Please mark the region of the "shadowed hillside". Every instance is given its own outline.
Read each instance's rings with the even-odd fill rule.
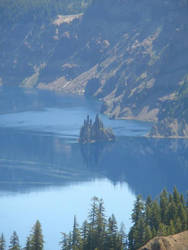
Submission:
[[[34,87],[59,91],[67,93],[84,94],[103,100],[102,112],[113,118],[148,120],[157,122],[150,134],[151,136],[188,137],[188,122],[186,114],[187,110],[186,98],[180,98],[182,87],[187,84],[188,46],[187,40],[188,34],[188,2],[183,0],[152,1],[146,0],[141,1],[131,0],[94,0],[92,4],[86,9],[88,1],[80,7],[64,10],[59,6],[47,20],[43,15],[39,18],[18,19],[12,26],[3,22],[0,27],[2,36],[0,45],[3,52],[0,57],[1,84],[16,84],[26,87]],[[79,13],[84,11],[84,15]]]

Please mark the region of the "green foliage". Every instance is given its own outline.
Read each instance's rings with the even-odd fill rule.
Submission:
[[[125,249],[136,250],[143,246],[147,242],[155,236],[166,236],[188,230],[188,196],[185,202],[184,196],[178,192],[176,188],[174,188],[173,193],[169,194],[166,190],[163,190],[160,195],[159,200],[152,200],[150,196],[144,202],[141,196],[138,196],[135,202],[132,214],[132,220],[133,224],[129,232],[128,237],[125,234],[123,224],[119,229],[114,215],[106,218],[103,200],[96,197],[92,199],[91,207],[88,216],[88,220],[84,221],[81,227],[78,224],[75,215],[72,231],[67,234],[62,232],[62,239],[60,243],[61,250],[127,250]],[[38,220],[33,227],[32,232],[27,239],[25,250],[43,250],[43,246],[44,242],[42,232],[41,225]],[[20,250],[19,240],[16,231],[11,235],[9,250]],[[3,234],[0,237],[0,250],[5,250],[5,240]]]
[[[88,115],[86,120],[84,120],[84,125],[81,127],[80,132],[79,142],[82,143],[102,142],[109,141],[114,141],[115,139],[115,137],[111,129],[108,129],[104,128],[104,126],[98,115],[98,113],[95,118],[94,124],[93,122]]]
[[[37,220],[33,227],[32,232],[29,238],[28,239],[27,243],[31,250],[43,250],[43,246],[44,242],[43,238],[41,225],[39,221]]]
[[[89,212],[88,220],[84,221],[83,225],[79,228],[75,219],[74,220],[73,231],[68,234],[62,233],[62,241],[60,242],[61,250],[94,250],[98,249],[102,250],[121,250],[125,249],[125,234],[123,228],[118,231],[118,226],[114,214],[106,220],[106,216],[105,216],[103,200],[94,197],[92,200],[91,208]]]
[[[5,243],[5,239],[3,234],[1,234],[0,239],[0,250],[5,250],[5,245],[6,247]]]
[[[21,249],[19,243],[19,239],[17,234],[16,231],[14,231],[10,239],[10,241],[9,250],[20,250]]]
[[[73,250],[81,250],[81,233],[78,226],[76,218],[76,216],[74,216],[74,222],[73,226],[72,239]]]
[[[139,220],[140,219],[144,216],[143,215],[144,204],[140,195],[138,196],[137,197],[134,207],[132,215],[132,220],[135,225]]]
[[[31,236],[27,237],[26,245],[24,249],[25,250],[31,250],[31,241],[30,237]]]
[[[164,236],[181,232],[188,229],[188,208],[186,205],[183,195],[180,195],[176,188],[174,188],[173,193],[169,195],[166,190],[163,190],[158,201],[156,200],[152,201],[152,200],[149,196],[144,204],[140,196],[137,197],[132,214],[132,219],[133,225],[130,231],[128,236],[129,240],[129,250],[135,250],[139,248],[144,245],[147,241],[156,236]]]

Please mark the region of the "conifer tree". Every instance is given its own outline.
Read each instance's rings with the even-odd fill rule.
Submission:
[[[91,208],[89,212],[89,222],[91,226],[92,230],[96,229],[97,225],[97,214],[98,206],[97,208],[99,200],[97,197],[93,197],[92,200]]]
[[[183,194],[180,194],[180,201],[185,209],[186,205],[186,204]]]
[[[87,250],[87,249],[88,243],[87,245],[88,241],[89,229],[89,225],[86,219],[83,223],[81,230],[82,244],[82,246],[83,250]]]
[[[159,227],[159,225],[161,222],[160,208],[157,201],[155,201],[152,203],[151,214],[151,218],[152,216],[151,223],[152,227],[155,228],[156,231],[158,231]]]
[[[139,219],[143,217],[144,204],[142,200],[142,197],[140,195],[138,196],[137,197],[134,207],[132,215],[131,214],[132,220],[135,226],[138,222],[139,220]]]
[[[176,188],[177,187],[174,187],[173,192],[173,199],[176,204],[178,204],[180,201],[180,195]]]
[[[90,223],[88,238],[88,243],[90,248],[93,249],[94,247],[94,249],[98,246],[100,249],[103,244],[104,244],[104,240],[105,224],[106,223],[105,221],[104,210],[103,201],[99,199],[96,197],[95,196],[92,200],[91,211],[90,209],[89,216],[89,225]]]
[[[43,250],[43,246],[44,242],[43,238],[41,225],[39,221],[37,220],[33,227],[31,237],[31,243],[30,241],[31,246],[31,250]]]
[[[66,233],[62,233],[62,239],[60,243],[61,248],[59,249],[64,250],[71,250],[72,248],[72,237],[71,232],[68,236]]]
[[[120,228],[119,233],[119,237],[118,235],[119,241],[119,249],[122,250],[128,249],[128,238],[125,232],[125,226],[122,222]]]
[[[168,197],[168,193],[165,188],[160,195],[160,202],[161,218],[161,222],[165,224],[167,223],[167,219],[168,207],[168,202],[169,204]]]
[[[144,243],[148,242],[151,238],[152,239],[153,236],[152,233],[151,229],[149,225],[148,224],[145,228],[144,237]]]
[[[31,250],[31,242],[30,235],[28,238],[27,236],[26,245],[24,249],[25,250]]]
[[[174,193],[170,194],[164,189],[160,195],[160,201],[155,200],[153,201],[149,196],[147,199],[143,208],[141,200],[138,196],[133,210],[132,217],[133,225],[130,230],[129,235],[129,249],[134,250],[141,246],[140,244],[144,244],[152,237],[159,235],[165,235],[174,234],[186,230],[188,227],[188,209],[185,202],[183,195],[180,195],[176,188],[174,188],[173,192]]]
[[[175,221],[175,233],[178,233],[182,231],[182,223],[180,218],[178,216]]]
[[[160,223],[159,226],[158,231],[156,231],[156,234],[159,236],[164,236],[168,235],[168,226],[162,223]]]
[[[118,231],[118,227],[116,219],[114,215],[112,213],[112,215],[108,220],[106,236],[106,240],[104,249],[113,249],[120,250],[124,249],[125,245],[125,242],[124,242],[126,235],[125,237],[124,229],[124,225],[122,225],[120,231]]]
[[[9,250],[20,250],[21,249],[19,243],[19,239],[17,234],[16,231],[14,231],[10,239],[10,241]]]
[[[181,231],[183,231],[187,229],[187,224],[188,216],[187,218],[186,208],[184,206],[184,201],[181,202],[183,203],[180,203],[178,207],[178,211],[177,213],[179,220],[180,218],[181,224]]]
[[[6,244],[5,239],[3,233],[2,233],[0,237],[0,250],[5,250],[6,245],[5,242]]]
[[[173,220],[170,220],[169,231],[168,229],[169,233],[170,234],[172,235],[176,233],[174,222]]]
[[[81,249],[81,239],[80,230],[79,230],[76,218],[76,216],[74,216],[73,232],[72,233],[72,248],[73,250],[77,250]]]
[[[133,250],[135,249],[135,228],[136,227],[132,226],[128,234],[128,249]]]
[[[146,200],[145,207],[144,206],[145,213],[144,213],[146,224],[149,225],[149,226],[151,230],[152,224],[152,213],[151,215],[152,211],[152,200],[150,196],[148,196]]]
[[[128,248],[130,250],[137,250],[154,236],[168,235],[177,233],[187,229],[188,219],[188,208],[182,195],[181,196],[175,188],[172,194],[168,194],[166,190],[163,190],[159,200],[153,200],[149,196],[145,203],[139,195],[135,202],[132,214],[132,220],[133,224],[128,235],[128,241],[126,245],[125,239],[126,239],[124,232],[118,230],[118,226],[114,214],[106,220],[104,210],[104,206],[103,201],[95,197],[92,200],[91,208],[89,212],[89,221],[84,222],[80,230],[77,224],[75,217],[74,221],[73,230],[68,236],[64,234],[61,250],[78,250],[124,250]],[[73,242],[78,242],[78,244],[73,244]],[[77,248],[73,248],[74,245]]]
[[[128,236],[129,240],[129,249],[132,250],[133,250],[139,247],[143,243],[144,239],[144,229],[145,225],[144,220],[144,204],[142,200],[142,198],[139,194],[139,196],[137,196],[136,201],[134,205],[133,211],[131,216],[132,218],[133,225],[130,231]]]
[[[105,214],[104,203],[102,199],[101,199],[99,200],[98,200],[97,217],[97,234],[96,232],[97,242],[98,248],[100,249],[104,248],[104,244],[105,232],[106,223]]]
[[[114,215],[113,214],[110,218],[109,216],[107,227],[107,235],[106,244],[108,248],[109,249],[116,249],[118,233],[118,229],[116,220]]]
[[[172,201],[170,201],[168,208],[168,215],[167,213],[168,222],[172,221],[170,220],[174,221],[177,217],[177,212],[178,212],[176,204],[173,199]]]
[[[71,231],[68,235],[68,250],[72,250],[72,242],[73,236]]]
[[[89,221],[85,220],[80,230],[77,224],[76,219],[74,217],[73,231],[69,235],[65,234],[62,234],[62,241],[60,242],[61,250],[101,250],[125,250],[125,233],[122,227],[119,232],[116,220],[113,214],[108,220],[108,224],[104,212],[104,207],[103,200],[96,197],[95,196],[92,200],[91,208],[89,212]]]

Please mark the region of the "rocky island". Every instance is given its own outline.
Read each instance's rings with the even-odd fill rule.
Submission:
[[[94,123],[91,118],[90,120],[89,114],[86,119],[85,121],[84,119],[84,123],[80,130],[80,133],[79,142],[83,144],[90,143],[100,142],[104,142],[115,141],[115,137],[112,131],[112,129],[108,128],[104,128],[104,126],[101,120],[100,119],[98,114],[97,113]]]

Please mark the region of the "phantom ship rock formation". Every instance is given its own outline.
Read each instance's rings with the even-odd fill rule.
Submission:
[[[91,120],[88,114],[86,121],[85,119],[84,122],[84,123],[80,130],[80,133],[79,142],[83,144],[89,143],[102,142],[114,141],[115,139],[115,137],[112,131],[112,129],[108,128],[104,128],[104,126],[98,115],[96,115],[94,123],[93,124],[92,118]]]

